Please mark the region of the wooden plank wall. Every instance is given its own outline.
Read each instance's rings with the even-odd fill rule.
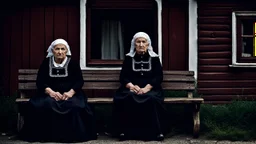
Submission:
[[[184,0],[177,1],[163,0],[162,19],[162,40],[163,44],[162,45],[163,49],[162,56],[163,69],[168,70],[188,70],[188,1]]]
[[[19,68],[39,68],[40,64],[46,55],[46,50],[52,41],[57,38],[63,38],[67,40],[71,47],[72,55],[73,59],[79,60],[80,34],[79,7],[79,0],[39,0],[31,2],[26,0],[22,1],[15,0],[13,1],[9,1],[0,9],[1,13],[0,17],[3,23],[1,23],[1,43],[0,43],[3,53],[1,65],[3,67],[1,84],[4,90],[4,95],[13,95],[17,89],[17,73]],[[164,32],[162,36],[163,40],[163,66],[165,70],[188,70],[188,10],[188,1],[175,1],[163,0],[163,30]],[[139,2],[147,2],[150,0],[141,0]],[[16,6],[13,5],[14,2]]]
[[[79,45],[80,40],[79,15],[79,0],[70,2],[64,1],[60,3],[51,3],[51,1],[36,1],[32,3],[26,3],[26,0],[24,3],[18,2],[19,7],[15,7],[10,9],[5,5],[7,8],[1,11],[5,13],[1,15],[2,22],[5,22],[1,26],[1,36],[3,39],[1,44],[3,53],[3,64],[2,62],[3,70],[3,85],[5,95],[10,95],[14,94],[17,89],[17,74],[19,68],[39,68],[40,64],[46,55],[46,51],[53,40],[59,38],[63,38],[67,40],[71,48],[73,59],[79,60]],[[9,4],[9,8],[13,5]]]
[[[232,19],[231,12],[237,10],[256,10],[255,6],[252,2],[246,1],[247,2],[239,1],[240,2],[234,1],[204,0],[199,0],[198,3],[198,71],[198,92],[204,97],[206,101],[210,101],[219,103],[229,101],[233,99],[239,98],[248,99],[256,98],[256,68],[230,68],[229,66],[232,62]]]

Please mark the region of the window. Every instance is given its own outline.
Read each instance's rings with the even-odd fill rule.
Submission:
[[[232,64],[231,66],[237,67],[241,66],[248,67],[256,66],[256,12],[244,12],[240,11],[242,12],[233,12],[232,17]]]
[[[120,67],[125,56],[125,54],[129,52],[132,37],[136,32],[141,31],[148,33],[151,38],[154,50],[156,53],[158,50],[158,31],[157,27],[158,23],[157,18],[157,4],[155,0],[129,0],[125,1],[111,0],[88,0],[86,6],[86,66],[111,67]]]

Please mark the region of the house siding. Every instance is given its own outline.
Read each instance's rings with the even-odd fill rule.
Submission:
[[[27,7],[26,3],[20,3],[19,8],[14,7],[13,9],[9,9],[5,8],[4,10],[5,15],[1,14],[2,20],[1,29],[2,33],[1,37],[2,37],[1,45],[3,52],[2,59],[3,73],[2,82],[4,93],[4,95],[12,95],[16,93],[18,80],[17,77],[19,68],[39,68],[40,64],[46,55],[46,51],[52,40],[58,38],[62,38],[66,39],[69,43],[72,50],[72,55],[74,59],[79,60],[79,0],[66,3],[60,5],[52,4],[48,0],[43,3],[31,3]]]
[[[1,9],[1,15],[2,23],[0,24],[1,34],[0,44],[3,52],[1,64],[3,68],[1,84],[5,95],[12,95],[16,93],[18,88],[18,69],[23,68],[30,69],[38,69],[40,65],[47,53],[47,48],[54,39],[62,38],[67,40],[71,48],[72,54],[72,58],[78,61],[80,60],[80,0],[75,0],[71,1],[67,0],[62,1],[58,0],[54,0],[34,1],[32,2],[15,0],[8,3]],[[164,55],[163,58],[163,66],[164,70],[188,70],[188,1],[175,1],[163,0],[163,12],[162,16],[163,22],[162,26],[163,30],[162,36],[163,46],[162,51]],[[109,91],[98,93],[94,91],[89,91],[86,93],[92,97],[95,95],[102,95],[103,96],[110,93]],[[149,7],[151,7],[155,0],[139,0]],[[108,3],[104,5],[100,4],[104,7],[111,5]],[[137,0],[133,0],[135,4],[139,2]],[[110,2],[114,2],[117,0],[110,0]],[[99,2],[101,0],[95,0],[95,2]],[[17,6],[12,6],[14,2]]]
[[[253,2],[231,1],[227,1],[199,0],[198,3],[198,83],[197,81],[198,92],[206,101],[211,102],[224,103],[237,98],[247,99],[251,99],[256,98],[256,81],[255,68],[232,68],[228,66],[232,63],[232,11],[242,10],[246,11],[251,10],[256,10],[256,8],[252,8]]]

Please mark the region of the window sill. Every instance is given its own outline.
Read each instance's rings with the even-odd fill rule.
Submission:
[[[87,65],[90,66],[99,66],[103,67],[101,66],[106,67],[111,66],[118,67],[122,66],[123,60],[103,60],[95,59],[92,59],[88,60],[88,61]]]
[[[103,70],[101,71],[110,70],[121,70],[121,67],[115,67],[117,68],[109,67],[85,67],[80,69],[85,70]]]
[[[240,65],[235,64],[229,65],[229,67],[236,68],[256,68],[256,66],[254,62],[252,65],[248,65],[242,64],[244,65],[240,64]]]

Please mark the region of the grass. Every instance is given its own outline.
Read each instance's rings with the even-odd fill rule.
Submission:
[[[230,104],[220,105],[215,106],[213,105],[206,105],[206,104],[201,107],[201,131],[205,134],[207,138],[213,139],[224,140],[242,140],[246,141],[251,140],[255,140],[256,138],[256,102],[254,101],[234,101]]]

